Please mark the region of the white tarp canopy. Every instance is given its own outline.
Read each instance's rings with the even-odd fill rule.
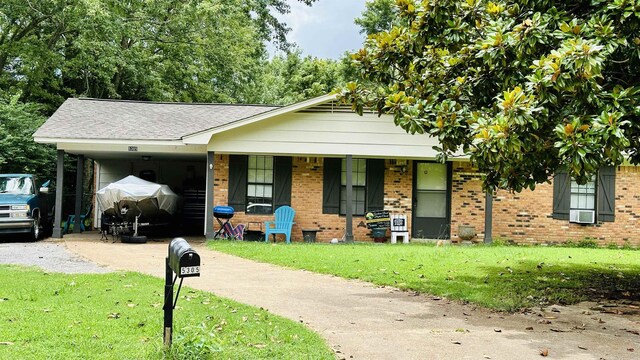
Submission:
[[[178,203],[180,197],[172,191],[167,185],[163,185],[144,180],[132,175],[130,175],[120,180],[110,184],[96,192],[98,203],[102,211],[113,208],[115,204],[122,200],[139,201],[152,198],[156,198],[158,202],[158,207],[170,214],[175,214]]]

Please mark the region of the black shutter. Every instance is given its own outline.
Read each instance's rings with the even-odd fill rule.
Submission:
[[[598,201],[598,220],[604,222],[611,222],[615,221],[615,177],[616,167],[604,167],[599,170],[598,177],[598,191],[597,195]]]
[[[292,175],[292,157],[279,156],[274,158],[274,210],[284,205],[291,206]]]
[[[382,210],[384,209],[384,183],[385,161],[382,159],[368,159],[366,166],[366,177],[367,199],[367,211]]]
[[[569,220],[570,204],[570,179],[567,172],[560,171],[555,174],[553,182],[553,212],[552,217],[555,219]]]
[[[324,158],[323,179],[323,214],[339,214],[341,179],[341,159],[337,158]]]
[[[247,181],[248,163],[248,156],[244,155],[230,155],[229,160],[229,181],[228,205],[234,208],[235,211],[242,212],[246,210]]]

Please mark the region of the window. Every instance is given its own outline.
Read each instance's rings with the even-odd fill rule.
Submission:
[[[353,213],[359,215],[364,215],[367,211],[382,210],[384,207],[384,185],[385,163],[384,159],[353,159],[352,166],[353,206]],[[346,214],[346,160],[338,158],[325,158],[323,166],[323,197],[322,210],[324,214]]]
[[[354,215],[364,215],[365,211],[366,197],[366,159],[352,159],[352,183],[353,201],[352,210]],[[340,214],[342,215],[346,214],[346,178],[347,174],[346,169],[346,160],[343,158],[341,168],[341,179],[340,202]]]
[[[568,176],[567,172],[557,172],[553,180],[553,211],[552,215],[553,219],[569,220],[570,216],[571,210],[595,210],[598,222],[611,222],[615,221],[615,183],[616,167],[604,167],[599,170],[597,175],[588,183],[583,185],[579,185]]]
[[[273,212],[272,208],[273,202],[274,165],[272,156],[250,155],[248,158],[246,212],[256,214],[269,214]]]
[[[570,209],[589,210],[595,210],[596,200],[596,185],[595,178],[593,178],[585,184],[580,185],[573,179],[571,179],[570,200]]]
[[[228,205],[234,208],[235,212],[246,212],[252,214],[272,214],[274,210],[283,205],[291,205],[292,158],[287,156],[243,155],[229,155]]]

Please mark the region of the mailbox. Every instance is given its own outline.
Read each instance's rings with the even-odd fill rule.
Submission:
[[[186,240],[182,238],[175,238],[169,243],[168,255],[165,261],[165,296],[163,309],[164,311],[164,345],[170,347],[172,342],[173,322],[173,311],[177,302],[184,278],[189,277],[200,276],[200,258],[196,251],[192,249]],[[180,283],[174,300],[173,295],[175,282],[180,276]]]
[[[200,258],[196,251],[192,249],[186,240],[182,238],[176,238],[171,241],[169,248],[169,265],[178,277],[187,277],[200,276]]]

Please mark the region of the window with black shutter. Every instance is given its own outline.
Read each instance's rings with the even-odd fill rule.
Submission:
[[[272,214],[274,210],[283,205],[291,205],[291,186],[292,164],[291,157],[280,156],[250,155],[231,155],[229,161],[229,206],[233,207],[235,211],[244,211],[251,214]]]
[[[364,215],[365,211],[380,210],[384,208],[384,159],[353,159],[352,175],[353,201],[353,207],[354,215]],[[345,198],[346,186],[346,160],[335,158],[324,158],[324,164],[323,187],[323,213],[328,214],[339,214],[344,215],[346,211],[346,202]]]
[[[574,211],[581,210],[594,211],[597,216],[597,220],[601,222],[615,222],[615,167],[603,167],[599,171],[597,176],[585,184],[579,185],[565,172],[559,172],[554,176],[553,211],[552,217],[555,219],[570,220],[570,214]]]

